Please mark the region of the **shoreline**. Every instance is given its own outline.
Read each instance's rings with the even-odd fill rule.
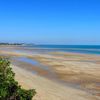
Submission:
[[[0,50],[1,52],[3,48],[3,50],[7,51],[10,51],[6,49],[11,49],[10,50],[12,49],[12,52],[14,52],[16,51],[13,51],[15,48],[15,50],[19,50],[19,52],[22,52],[24,49],[25,51],[24,52],[27,51],[25,52],[30,51],[31,53],[32,49],[34,51],[39,51],[37,50],[41,51],[44,50],[42,51],[47,50],[48,51],[44,51],[49,53],[48,49],[49,50],[54,50],[50,52],[58,52],[65,53],[74,54],[83,55],[87,55],[92,56],[90,55],[96,56],[100,56],[100,54],[90,53],[83,52],[69,51],[63,51],[62,52],[63,48],[62,49],[58,48],[45,48],[35,47],[21,46],[9,46],[11,45],[5,47],[5,46],[0,46],[1,47]],[[100,51],[100,50],[96,49],[83,49],[85,48],[82,49],[78,48],[80,49],[76,48],[65,48],[63,49],[67,49],[70,50],[68,49],[75,50],[90,50],[90,51],[94,50],[95,52],[95,50]],[[20,50],[21,50],[22,51],[20,51]],[[60,50],[61,50],[61,51],[60,52]],[[18,52],[16,52],[16,53],[17,53]],[[42,53],[43,53],[44,52],[42,52]],[[5,49],[4,49],[4,48],[5,48]]]

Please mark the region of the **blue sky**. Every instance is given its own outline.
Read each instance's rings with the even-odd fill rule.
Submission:
[[[28,43],[45,44],[100,44],[100,0],[0,0],[0,42],[24,42]]]

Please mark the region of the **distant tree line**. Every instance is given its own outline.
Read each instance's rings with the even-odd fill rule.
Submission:
[[[24,43],[0,43],[0,45],[24,45]]]

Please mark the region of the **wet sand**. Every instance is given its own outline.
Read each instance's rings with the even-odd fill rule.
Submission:
[[[97,97],[91,96],[93,95],[88,94],[85,92],[80,90],[74,89],[70,87],[67,87],[66,85],[66,87],[58,83],[56,83],[52,81],[37,75],[33,75],[33,74],[25,70],[15,66],[12,66],[13,70],[16,74],[16,80],[20,81],[19,82],[23,87],[24,88],[28,89],[35,88],[37,92],[37,95],[32,99],[35,100],[100,100],[95,98]]]
[[[100,60],[100,57],[98,56],[88,55],[76,54],[72,54],[68,53],[70,54],[62,53],[64,54],[58,53],[53,53],[53,55],[51,56],[40,55],[35,58],[36,59],[41,63],[45,64],[53,68],[53,69],[58,76],[61,80],[67,83],[73,84],[75,86],[76,84],[76,87],[86,91],[94,95],[96,95],[100,94],[100,62],[99,64]]]
[[[32,77],[36,76],[36,77],[40,77],[51,82],[53,82],[52,84],[61,85],[59,86],[62,87],[66,87],[66,89],[64,91],[68,89],[68,91],[66,91],[66,94],[68,94],[69,89],[71,93],[75,93],[74,95],[76,95],[78,90],[88,94],[83,97],[82,95],[82,99],[78,96],[82,94],[80,94],[74,97],[76,98],[71,97],[67,100],[99,100],[100,98],[100,56],[95,55],[81,54],[73,53],[55,52],[50,52],[45,54],[39,53],[33,53],[37,51],[38,50],[32,49],[31,50],[31,51],[24,49],[26,48],[20,47],[11,47],[7,46],[9,47],[2,47],[2,49],[0,49],[0,54],[3,55],[10,57],[12,64],[20,68],[23,68],[26,73],[32,73]],[[41,97],[43,99],[37,98],[41,95],[41,91],[39,95],[38,95],[36,100],[51,100],[53,96],[56,98],[52,100],[66,100],[66,98],[70,96],[70,94],[65,96],[63,92],[60,93],[62,94],[57,93],[61,91],[60,88],[57,90],[58,86],[57,88],[55,88],[55,85],[50,89],[53,91],[55,91],[56,92],[52,92],[52,96],[48,98],[51,98],[51,99],[48,99],[46,98],[48,94],[43,94],[46,99],[44,99]],[[50,68],[49,70],[45,70],[44,68],[37,66],[39,65],[35,65],[13,58],[17,58],[20,57],[26,57],[37,61],[44,66]],[[26,87],[25,85],[28,84],[33,85],[30,83],[26,83],[25,80],[30,81],[32,81],[31,80],[27,78],[24,80],[23,78],[23,83],[21,82],[22,85]],[[25,75],[20,75],[19,72],[16,72],[16,70],[14,70],[17,75],[18,73],[18,75],[17,79],[20,83],[19,74],[21,78]],[[51,84],[44,83],[42,84],[48,85],[50,85],[50,87],[49,86],[47,87],[46,88],[51,88]],[[26,52],[16,52],[16,50],[23,50]],[[74,92],[70,89],[74,89],[76,91]],[[58,98],[57,95],[60,95],[61,98]],[[40,83],[37,82],[35,85]],[[38,78],[39,82],[41,80]],[[45,86],[43,89],[45,91]],[[56,91],[55,90],[53,90],[53,88],[56,89]],[[40,88],[41,89],[40,85],[38,88]],[[19,69],[17,70],[21,70],[23,69]],[[35,86],[31,87],[34,88],[34,87]],[[42,83],[42,81],[40,82]],[[28,86],[27,88],[29,88]],[[33,79],[32,80],[33,82]],[[63,83],[65,84],[62,84]]]

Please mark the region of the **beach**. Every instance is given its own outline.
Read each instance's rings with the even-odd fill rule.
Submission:
[[[59,52],[55,51],[44,53],[46,51],[37,48],[27,49],[29,48],[18,46],[1,46],[0,49],[0,55],[7,57],[10,59],[12,68],[16,75],[15,76],[16,80],[18,80],[19,84],[23,86],[24,88],[28,89],[35,88],[37,92],[37,94],[33,100],[78,100],[100,100],[100,56],[98,55],[85,54],[66,52]],[[38,53],[36,52],[39,51]]]

